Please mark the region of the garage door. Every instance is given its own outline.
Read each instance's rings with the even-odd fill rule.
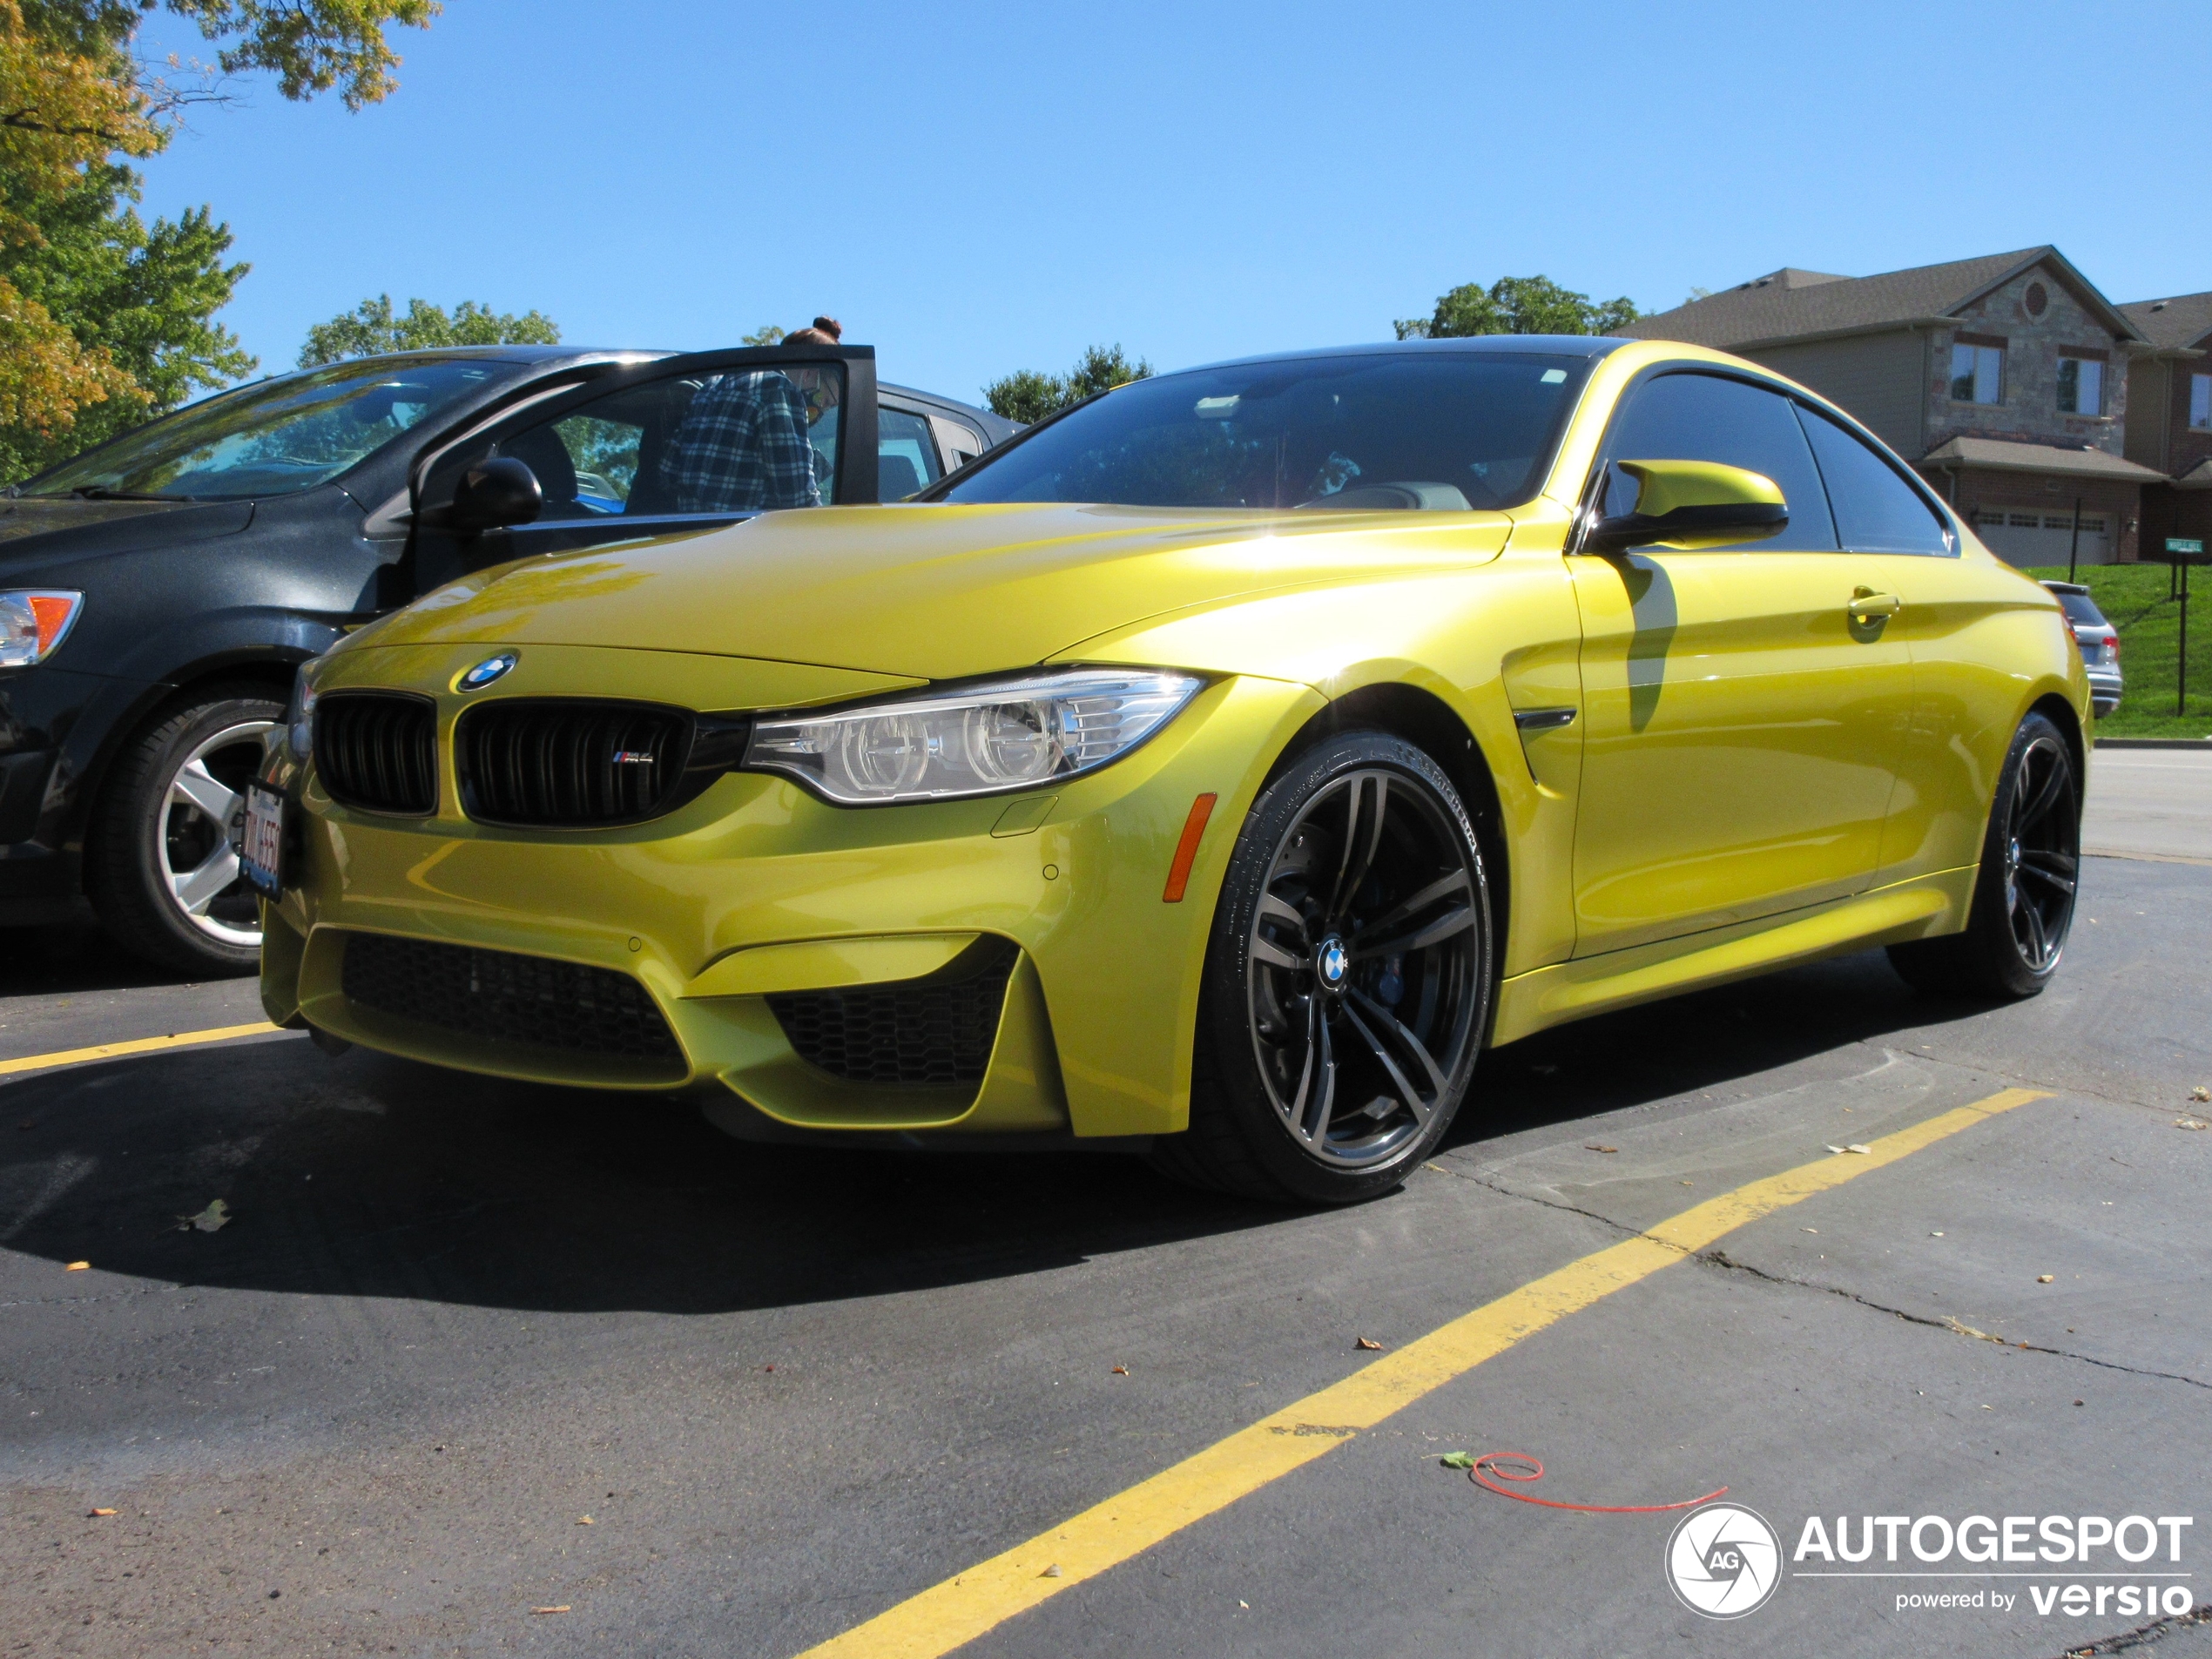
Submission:
[[[2018,567],[2066,565],[2073,541],[2073,517],[2071,512],[2057,514],[1986,509],[1980,515],[1976,528],[1982,540],[2002,558]],[[2082,515],[2077,558],[2080,564],[2094,564],[2112,562],[2107,518],[2103,515]]]

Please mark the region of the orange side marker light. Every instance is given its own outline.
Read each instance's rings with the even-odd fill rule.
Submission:
[[[1181,834],[1163,894],[1163,903],[1182,902],[1201,840],[1217,796],[1209,792],[1195,798]]]

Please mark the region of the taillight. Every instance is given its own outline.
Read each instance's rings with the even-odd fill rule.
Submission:
[[[2120,653],[2121,643],[2116,631],[2106,634],[2103,641],[2109,658],[2116,660]]]

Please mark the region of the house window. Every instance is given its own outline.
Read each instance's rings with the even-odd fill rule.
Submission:
[[[2191,375],[2188,424],[2194,429],[2212,429],[2212,374],[2196,374]]]
[[[2095,360],[2062,355],[2058,363],[2057,398],[2060,412],[2086,415],[2103,415],[2103,362]]]
[[[1960,342],[1952,346],[1950,398],[1954,401],[1994,405],[2002,401],[2004,352],[2002,347]]]

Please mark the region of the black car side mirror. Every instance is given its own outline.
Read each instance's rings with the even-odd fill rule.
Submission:
[[[533,471],[524,462],[510,456],[494,456],[471,466],[459,481],[446,522],[452,529],[468,534],[529,523],[538,516],[543,506],[543,491]]]

